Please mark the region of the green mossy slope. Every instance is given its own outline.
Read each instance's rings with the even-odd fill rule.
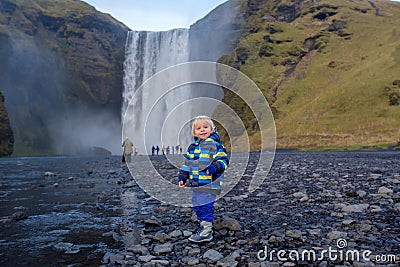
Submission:
[[[277,148],[299,148],[303,147],[371,145],[393,143],[400,137],[400,28],[400,3],[385,1],[374,1],[379,10],[375,9],[368,1],[354,0],[335,1],[331,0],[311,1],[262,1],[251,0],[240,2],[245,15],[243,24],[246,32],[234,52],[221,58],[220,62],[233,66],[249,76],[257,85],[268,100],[274,114],[277,132]],[[238,110],[237,100],[228,93],[223,100],[227,103],[231,104]],[[250,137],[254,149],[260,148],[250,127],[253,122],[248,122],[246,126],[254,138]],[[247,122],[252,120],[251,115],[244,115]]]

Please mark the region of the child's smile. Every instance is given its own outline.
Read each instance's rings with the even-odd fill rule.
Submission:
[[[202,140],[204,140],[208,138],[213,132],[213,130],[206,120],[198,120],[195,125],[194,130],[194,136]]]

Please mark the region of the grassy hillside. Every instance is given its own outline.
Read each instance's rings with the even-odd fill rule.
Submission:
[[[400,3],[385,1],[374,1],[379,11],[367,1],[355,0],[335,1],[331,0],[311,1],[251,1],[242,1],[241,6],[245,13],[244,22],[247,32],[233,53],[223,57],[220,61],[235,67],[250,77],[262,91],[268,100],[274,114],[277,131],[277,146],[281,148],[302,147],[370,145],[386,143],[395,143],[400,136],[400,27]],[[238,102],[229,93],[224,100],[227,104]]]

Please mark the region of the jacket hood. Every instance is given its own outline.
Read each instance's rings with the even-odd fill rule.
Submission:
[[[210,133],[212,134],[208,137],[219,143],[221,143],[221,140],[220,135],[216,128],[214,128],[214,132],[212,133]],[[197,137],[194,137],[194,141],[197,142],[201,140]]]

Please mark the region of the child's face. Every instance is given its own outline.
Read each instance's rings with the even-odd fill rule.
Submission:
[[[194,136],[202,140],[204,140],[208,138],[213,132],[213,130],[206,120],[200,120],[196,121],[194,129]]]

